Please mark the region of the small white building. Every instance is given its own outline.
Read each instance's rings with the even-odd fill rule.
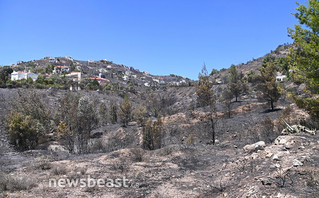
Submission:
[[[278,75],[280,76],[276,76],[276,81],[284,81],[285,78],[286,80],[287,76],[285,75]]]
[[[81,72],[70,72],[72,73],[65,75],[70,78],[74,81],[80,82],[81,80]]]
[[[57,59],[54,57],[49,57],[49,62],[52,63],[57,63]]]
[[[129,76],[125,75],[123,76],[123,80],[127,81],[128,79],[129,81]]]
[[[70,56],[65,56],[65,58],[69,60],[74,61],[74,59]]]
[[[55,67],[54,68],[53,72],[54,74],[57,73],[68,73],[69,71],[69,67],[67,66],[57,66]]]

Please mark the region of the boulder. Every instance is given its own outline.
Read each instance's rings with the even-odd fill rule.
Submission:
[[[300,161],[296,159],[294,159],[293,162],[293,166],[295,167],[299,166],[303,166],[303,163]]]
[[[48,148],[49,151],[58,152],[68,152],[63,146],[59,145],[49,145]]]
[[[264,149],[266,145],[264,141],[260,141],[258,142],[257,142],[253,144],[247,145],[243,147],[244,151],[249,153],[256,152],[259,150],[264,150]]]
[[[272,159],[276,161],[280,161],[279,157],[277,157],[279,156],[275,154],[272,158]]]

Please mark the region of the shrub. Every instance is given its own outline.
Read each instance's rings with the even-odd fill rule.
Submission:
[[[24,116],[20,113],[11,113],[8,117],[7,128],[8,126],[9,138],[11,143],[19,150],[24,150],[33,149],[37,146],[39,137],[42,133],[43,135],[43,130],[38,121],[31,118],[31,116]]]
[[[132,161],[137,162],[141,162],[143,161],[143,157],[144,153],[143,150],[137,148],[133,148],[131,151],[132,155]]]
[[[146,117],[147,111],[145,107],[140,104],[136,112],[136,119],[139,126],[145,126],[146,121]]]
[[[152,121],[150,120],[148,120],[146,124],[143,128],[143,147],[144,149],[153,150],[161,148],[162,144],[162,139],[164,132],[163,127],[163,123],[161,119],[156,120],[152,125]]]
[[[121,119],[121,121],[123,125],[123,126],[127,126],[130,121],[132,120],[134,107],[133,107],[128,95],[126,94],[124,98],[123,102],[120,106],[120,110],[119,115]]]
[[[116,105],[115,101],[111,100],[109,108],[110,122],[113,124],[117,123],[118,118],[117,115],[117,103]]]
[[[20,176],[22,177],[14,176],[9,176],[2,172],[0,172],[0,191],[4,191],[8,190],[13,191],[28,190],[36,186],[35,181],[33,178],[26,177]]]
[[[52,172],[50,172],[54,175],[66,175],[68,172],[67,168],[64,166],[60,165],[56,165],[52,170]]]
[[[62,121],[61,121],[57,128],[58,136],[62,138],[63,141],[64,139],[64,144],[67,148],[68,150],[72,152],[74,148],[74,131],[71,131],[67,125],[67,124]]]

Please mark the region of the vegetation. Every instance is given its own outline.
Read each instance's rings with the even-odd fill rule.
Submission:
[[[6,87],[6,85],[9,80],[9,75],[13,72],[12,68],[11,68],[7,66],[0,68],[0,88],[2,87]]]
[[[129,97],[127,93],[124,98],[123,102],[120,106],[120,109],[119,116],[123,125],[123,126],[127,126],[129,121],[131,121],[133,117],[133,113],[134,107],[133,107]]]
[[[210,106],[214,104],[214,94],[212,90],[212,85],[209,80],[209,76],[206,67],[206,65],[204,65],[198,78],[199,78],[199,81],[197,86],[196,87],[197,101],[197,105],[200,107]]]
[[[306,83],[308,91],[304,97],[296,96],[294,98],[298,106],[303,108],[307,110],[310,114],[319,119],[319,57],[318,53],[319,49],[319,18],[318,14],[319,10],[319,2],[316,0],[308,0],[308,6],[300,5],[297,9],[298,12],[293,14],[298,20],[300,24],[296,24],[294,28],[288,30],[290,36],[294,41],[295,47],[290,49],[290,54],[288,57],[290,61],[290,66],[294,71],[294,78],[302,81]]]
[[[151,119],[150,121],[149,119],[146,124],[143,128],[143,148],[149,150],[153,150],[161,148],[162,144],[162,139],[164,132],[163,127],[163,123],[160,117],[158,120],[152,123]]]
[[[17,149],[22,151],[36,148],[38,144],[38,140],[41,134],[42,136],[43,132],[43,131],[39,124],[37,120],[31,118],[31,116],[24,116],[23,114],[19,113],[11,113],[8,117],[8,129],[10,141]]]
[[[113,124],[117,123],[118,119],[117,114],[118,109],[117,111],[117,103],[116,105],[115,101],[111,100],[110,103],[109,108],[110,122]]]
[[[233,95],[231,91],[232,90],[226,89],[223,93],[221,99],[221,103],[222,101],[224,105],[227,112],[228,118],[232,117],[231,116],[231,107],[232,103]]]
[[[147,109],[143,106],[141,105],[143,104],[140,104],[136,112],[136,116],[137,124],[140,126],[144,127],[146,123],[147,111]]]
[[[39,136],[45,136],[45,132],[49,132],[52,130],[51,121],[51,116],[44,101],[42,100],[40,95],[33,91],[26,92],[22,91],[18,91],[18,96],[11,104],[12,107],[10,115],[7,118],[7,127],[9,132],[10,142],[19,150],[26,150],[35,148],[38,144]]]
[[[235,98],[236,103],[237,102],[240,95],[248,89],[246,87],[242,80],[243,76],[242,74],[237,72],[236,67],[235,65],[232,65],[230,69],[230,79],[228,84],[228,88]]]
[[[199,73],[199,81],[197,87],[196,85],[197,102],[197,106],[201,107],[205,107],[208,106],[210,111],[209,112],[208,118],[210,121],[211,126],[211,130],[209,130],[209,134],[213,142],[214,145],[215,143],[215,126],[217,121],[216,106],[215,107],[216,101],[215,96],[212,88],[212,84],[209,80],[209,76],[205,65],[204,65],[201,71],[201,73]]]
[[[260,70],[261,74],[262,83],[258,85],[259,94],[258,95],[259,99],[267,101],[270,103],[271,110],[274,110],[274,103],[280,98],[280,94],[279,90],[277,86],[276,77],[276,68],[274,64],[270,62],[268,62],[267,65]]]

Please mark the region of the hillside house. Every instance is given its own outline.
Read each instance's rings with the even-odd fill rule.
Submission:
[[[66,75],[66,78],[67,76],[70,80],[71,79],[76,82],[80,82],[81,80],[81,72],[71,72],[71,73]]]
[[[123,76],[123,80],[127,81],[128,79],[129,81],[129,76],[125,75]]]
[[[89,78],[92,80],[97,80],[100,85],[106,85],[108,82],[109,84],[109,80],[108,80],[104,78],[97,77],[95,78]]]
[[[65,58],[69,60],[74,61],[74,59],[70,56],[65,56]]]
[[[31,78],[34,82],[38,77],[38,75],[34,73],[28,72],[23,72],[19,71],[15,72],[15,70],[12,74],[11,72],[11,80],[13,81],[25,79]]]
[[[55,67],[54,68],[53,72],[54,74],[63,73],[68,73],[69,71],[69,67],[67,66],[57,66]]]
[[[283,81],[285,81],[283,80],[287,78],[287,76],[285,75],[279,75],[277,76],[276,77],[276,81],[281,81],[279,82]]]
[[[57,59],[54,57],[50,57],[48,58],[50,63],[57,63]]]

